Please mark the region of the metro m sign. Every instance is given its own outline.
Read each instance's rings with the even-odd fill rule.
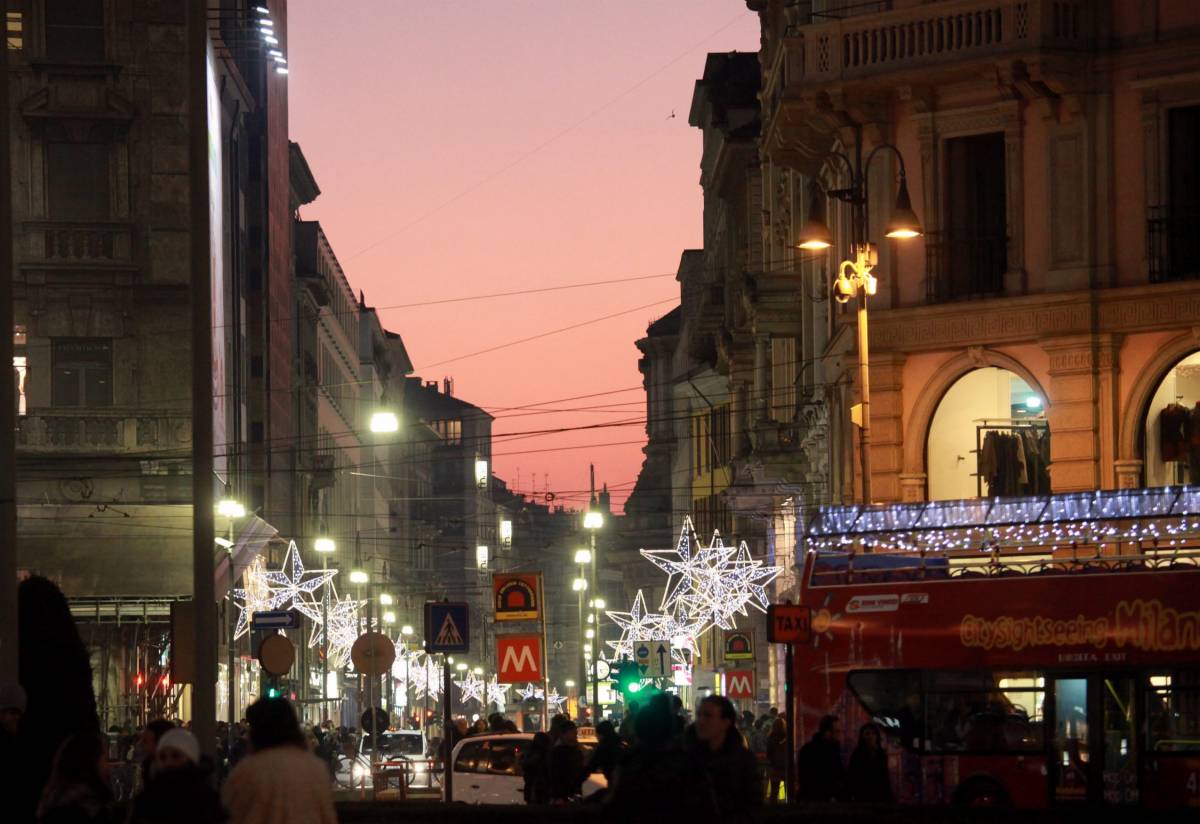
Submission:
[[[541,660],[541,639],[538,634],[527,635],[496,635],[498,669],[497,678],[499,683],[511,684],[529,682],[541,682],[543,678]]]
[[[724,693],[727,698],[734,699],[749,699],[754,697],[754,670],[733,670],[724,673]]]

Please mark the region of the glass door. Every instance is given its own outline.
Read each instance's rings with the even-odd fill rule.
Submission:
[[[1051,738],[1052,797],[1055,802],[1086,802],[1089,797],[1092,752],[1090,744],[1088,702],[1088,678],[1056,678],[1053,683],[1054,732]]]

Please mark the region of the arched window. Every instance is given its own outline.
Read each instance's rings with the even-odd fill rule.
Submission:
[[[982,496],[1042,494],[1049,492],[1049,433],[1045,417],[1044,398],[1016,373],[997,367],[983,367],[971,371],[959,378],[946,392],[933,415],[926,441],[927,490],[929,500],[961,499]]]
[[[1157,486],[1200,483],[1200,351],[1185,357],[1168,370],[1151,399],[1143,426],[1144,482],[1146,486]]]

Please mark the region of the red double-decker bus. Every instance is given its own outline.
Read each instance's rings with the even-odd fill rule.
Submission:
[[[823,509],[800,537],[805,556],[800,600],[812,609],[812,640],[795,651],[796,728],[801,742],[815,731],[819,717],[832,713],[842,719],[847,757],[863,723],[874,722],[887,733],[891,783],[899,802],[1013,805],[1026,808],[1079,803],[1165,807],[1200,806],[1200,487],[1145,491]]]

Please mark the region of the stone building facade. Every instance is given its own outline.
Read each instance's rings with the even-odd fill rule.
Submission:
[[[1196,267],[1188,226],[1195,226],[1199,87],[1195,82],[1198,12],[1170,3],[1000,2],[890,3],[890,10],[854,15],[821,14],[820,3],[751,2],[763,29],[763,158],[798,178],[787,194],[801,205],[812,179],[836,188],[844,171],[827,154],[894,144],[905,159],[910,190],[925,231],[924,238],[903,243],[882,239],[899,172],[892,152],[882,152],[869,170],[871,238],[879,247],[879,288],[871,313],[872,498],[880,502],[1153,485],[1186,480],[1197,461],[1164,460],[1160,419],[1165,405],[1196,407]],[[853,500],[858,493],[849,405],[856,401],[853,376],[854,314],[829,302],[831,337],[821,356],[832,430],[829,451],[831,500]],[[1030,428],[1046,445],[1048,483],[1009,480],[979,461],[989,432],[1008,433]],[[824,270],[849,253],[847,216],[833,212],[834,243],[827,257],[806,263]]]

